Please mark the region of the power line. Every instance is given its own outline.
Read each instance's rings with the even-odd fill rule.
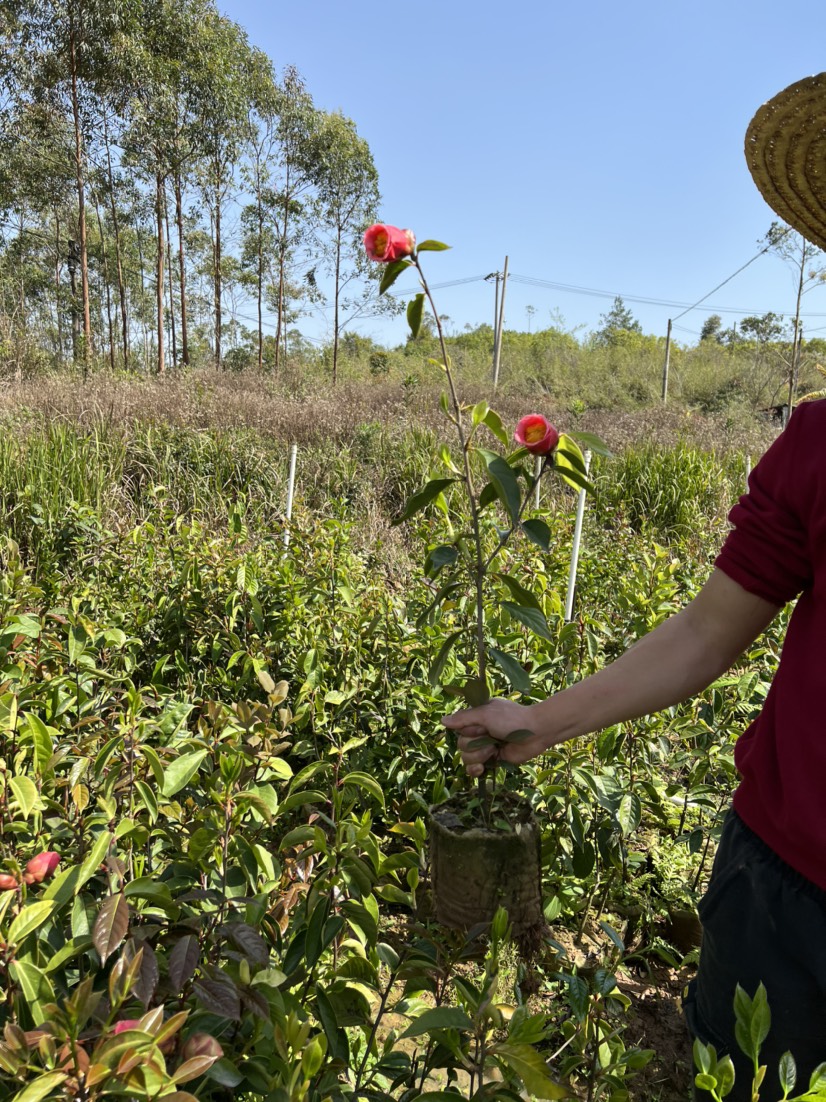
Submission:
[[[733,273],[695,303],[687,308],[680,314],[671,321],[675,321],[698,306],[718,290],[729,282],[749,266],[756,260],[767,252],[790,232],[792,228],[788,227],[780,236],[776,241],[769,243],[761,249],[758,253],[739,268]]]

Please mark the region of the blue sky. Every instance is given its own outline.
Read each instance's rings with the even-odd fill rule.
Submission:
[[[279,72],[287,63],[298,67],[317,106],[349,115],[372,148],[383,196],[382,219],[452,244],[451,252],[426,257],[431,283],[468,279],[510,267],[504,322],[509,328],[534,329],[556,322],[581,335],[597,327],[612,298],[538,286],[525,278],[622,295],[646,332],[665,335],[667,320],[720,284],[759,251],[758,241],[775,218],[751,180],[743,154],[744,130],[760,104],[797,79],[826,69],[826,9],[821,0],[694,0],[606,2],[420,0],[416,5],[362,0],[263,4],[254,0],[219,0],[219,6],[270,56]],[[726,326],[744,314],[794,311],[794,276],[779,258],[763,255],[702,305],[675,322],[675,339],[694,344],[708,312],[721,312]],[[437,305],[454,331],[493,319],[493,285],[477,280],[437,291]],[[804,333],[826,335],[826,283],[806,294]],[[404,339],[404,324],[366,321],[359,331],[390,343]],[[306,332],[323,337],[323,322],[315,322]],[[654,299],[682,305],[647,304],[633,299]]]

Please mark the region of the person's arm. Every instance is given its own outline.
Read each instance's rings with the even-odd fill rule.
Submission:
[[[780,610],[778,605],[749,592],[716,568],[693,602],[629,648],[620,658],[595,674],[537,704],[524,706],[500,697],[481,707],[464,710],[444,718],[445,726],[459,733],[459,747],[468,773],[473,776],[482,774],[485,762],[494,755],[519,765],[559,742],[658,711],[682,701],[705,688],[730,667]],[[468,749],[469,744],[483,734],[500,740],[514,730],[532,730],[535,737],[510,744]]]

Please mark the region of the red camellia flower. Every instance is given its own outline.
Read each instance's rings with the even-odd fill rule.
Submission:
[[[4,873],[0,875],[0,891],[16,890],[19,885],[19,881],[13,874]]]
[[[546,455],[553,451],[559,441],[559,434],[555,427],[543,416],[539,414],[529,414],[522,418],[517,425],[514,435],[516,441],[534,455]]]
[[[55,872],[60,862],[60,855],[54,851],[44,851],[33,858],[27,863],[24,874],[24,879],[27,884],[40,883]]]
[[[389,262],[409,256],[413,252],[416,242],[414,234],[408,229],[401,229],[394,226],[382,224],[374,224],[368,228],[364,235],[364,245],[368,258],[380,262]]]

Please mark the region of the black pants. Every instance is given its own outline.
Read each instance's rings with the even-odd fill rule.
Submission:
[[[743,823],[733,810],[728,812],[707,893],[698,907],[704,933],[698,973],[686,996],[684,1010],[692,1035],[732,1057],[736,1072],[735,1087],[725,1102],[750,1102],[753,1068],[735,1041],[733,999],[738,982],[752,998],[760,982],[766,986],[772,1027],[761,1051],[760,1063],[768,1066],[760,1098],[772,1102],[782,1097],[777,1072],[779,1058],[789,1050],[797,1063],[798,1074],[795,1095],[803,1092],[815,1067],[826,1059],[826,893],[787,865]],[[698,1091],[697,1098],[711,1097]]]

